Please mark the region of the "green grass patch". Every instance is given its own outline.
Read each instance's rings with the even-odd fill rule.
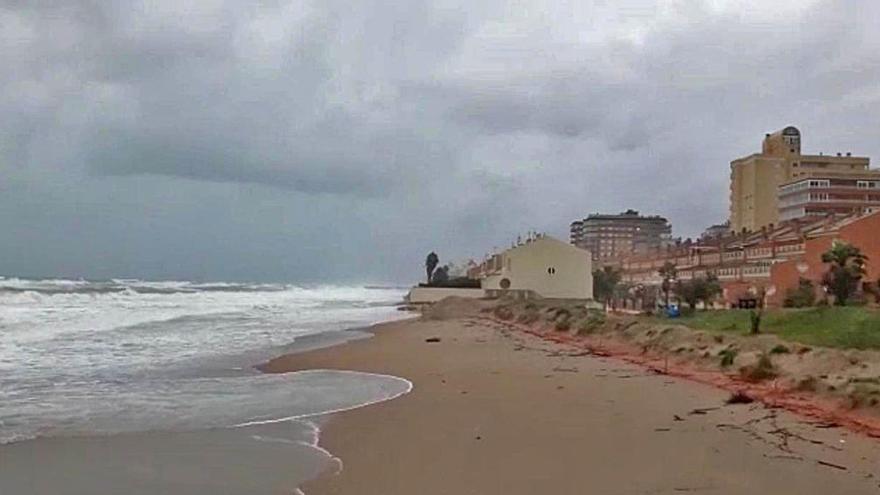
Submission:
[[[842,348],[869,349],[880,349],[880,311],[863,307],[816,307],[803,309],[781,309],[765,311],[762,319],[761,332],[774,334],[785,340],[811,345]],[[661,319],[664,323],[675,322],[696,329],[718,332],[747,335],[750,327],[750,310],[719,310],[717,311],[700,311],[673,320]]]

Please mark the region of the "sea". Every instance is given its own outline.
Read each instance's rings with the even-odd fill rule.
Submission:
[[[397,308],[406,290],[399,287],[330,286],[126,280],[36,280],[0,276],[0,493],[227,493],[231,494],[294,493],[301,482],[327,469],[342,469],[343,462],[319,446],[320,425],[327,414],[392,399],[408,392],[412,385],[405,378],[343,370],[314,370],[278,375],[261,374],[253,366],[280,355],[371,337],[362,329],[374,323],[409,317]]]

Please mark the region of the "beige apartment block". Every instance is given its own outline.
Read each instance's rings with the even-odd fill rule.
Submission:
[[[790,126],[777,132],[765,135],[761,152],[731,161],[730,202],[730,227],[733,232],[754,231],[780,222],[778,198],[778,190],[781,185],[818,173],[831,172],[838,174],[865,174],[869,168],[869,157],[853,157],[850,153],[831,155],[801,155],[801,134],[797,128]]]

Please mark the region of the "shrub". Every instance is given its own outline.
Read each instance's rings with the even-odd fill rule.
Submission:
[[[790,352],[789,348],[781,344],[774,346],[770,351],[769,350],[770,354],[786,354],[790,353]]]
[[[439,268],[435,274],[435,278],[429,283],[420,283],[419,286],[422,287],[456,288],[480,288],[480,281],[476,279],[472,279],[465,277],[444,278],[443,273],[446,273]]]
[[[786,307],[799,308],[810,307],[815,304],[815,290],[813,282],[804,278],[799,278],[798,288],[792,288],[787,291],[783,304]]]
[[[494,311],[494,316],[499,319],[505,321],[512,320],[514,316],[513,312],[509,307],[505,306],[497,306]]]
[[[750,334],[754,335],[760,333],[760,327],[762,316],[762,311],[756,311],[752,310],[749,315],[750,317]]]
[[[564,308],[557,308],[554,312],[552,320],[566,320],[571,317],[571,313],[568,309],[563,307]]]
[[[762,354],[754,365],[742,367],[740,371],[741,377],[746,380],[752,382],[758,382],[777,377],[776,369],[769,356],[765,354]]]
[[[719,356],[722,358],[720,364],[723,369],[732,365],[738,353],[736,349],[731,348],[727,348],[719,352]]]
[[[817,379],[813,376],[808,376],[798,381],[795,390],[800,391],[807,391],[812,392],[816,391],[818,383]]]
[[[590,311],[587,316],[587,318],[579,323],[578,330],[578,334],[590,334],[594,332],[605,323],[605,314],[602,312]]]
[[[558,320],[555,324],[555,329],[558,331],[566,331],[570,330],[571,326],[571,323],[569,319],[560,319],[562,320]]]
[[[534,323],[540,319],[540,313],[536,310],[532,310],[526,309],[526,311],[520,314],[517,318],[517,322],[524,324],[529,325]]]

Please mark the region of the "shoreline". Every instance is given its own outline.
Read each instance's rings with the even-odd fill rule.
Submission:
[[[787,412],[758,405],[725,405],[726,392],[682,378],[645,373],[645,368],[616,359],[585,355],[584,350],[505,328],[502,324],[470,317],[435,320],[422,318],[380,324],[369,328],[375,337],[328,349],[281,356],[264,364],[266,372],[287,372],[318,367],[388,374],[412,381],[413,391],[393,400],[331,415],[322,423],[320,445],[345,465],[340,474],[325,473],[301,487],[307,495],[338,493],[533,493],[537,490],[550,493],[631,493],[650,489],[654,493],[674,493],[712,487],[720,493],[738,493],[755,488],[774,493],[867,493],[876,490],[870,459],[880,458],[880,446],[870,439],[839,428],[818,428]]]
[[[339,459],[319,443],[325,417],[332,414],[362,408],[409,393],[413,383],[397,376],[362,373],[355,370],[331,370],[307,369],[291,381],[279,376],[269,379],[270,383],[287,383],[292,399],[307,400],[300,393],[322,393],[320,387],[331,387],[330,392],[340,383],[367,385],[363,392],[347,399],[347,394],[329,398],[325,405],[338,404],[337,408],[330,407],[300,414],[289,414],[291,403],[262,419],[212,424],[199,427],[176,427],[127,431],[71,431],[33,437],[0,444],[0,492],[21,493],[115,493],[123,491],[133,494],[164,493],[192,493],[240,495],[244,493],[289,493],[308,480],[339,465]],[[283,350],[297,354],[344,347],[347,343],[372,339],[371,326],[358,326],[342,330],[333,330],[306,335],[302,340],[285,345]],[[250,376],[264,382],[252,362],[240,368],[243,378]],[[315,392],[299,389],[297,384],[322,383]],[[305,402],[315,409],[325,402]]]

